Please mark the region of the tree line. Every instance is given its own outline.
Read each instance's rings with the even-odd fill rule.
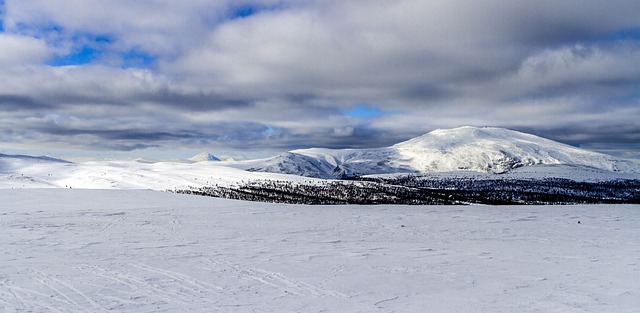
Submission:
[[[589,204],[640,203],[640,180],[615,180],[603,182],[577,182],[572,180],[555,178],[547,179],[478,179],[456,178],[437,178],[415,175],[406,175],[393,178],[358,178],[350,180],[302,182],[271,180],[254,180],[227,186],[190,187],[176,190],[173,192],[223,198],[252,201],[280,203],[320,205],[349,204],[401,204],[424,205],[479,204],[502,205],[527,204]]]

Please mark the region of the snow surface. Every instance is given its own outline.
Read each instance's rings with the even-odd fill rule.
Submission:
[[[638,312],[640,305],[640,205],[577,206],[440,206],[312,206],[253,203],[148,191],[43,189],[5,190],[0,192],[0,311],[11,312],[433,312]]]
[[[96,189],[137,189],[172,190],[189,187],[216,186],[225,186],[251,179],[267,179],[314,183],[315,179],[297,176],[269,173],[256,173],[248,172],[230,165],[239,163],[225,161],[186,163],[177,162],[115,161],[107,161],[76,163],[67,163],[34,158],[24,158],[20,156],[6,156],[0,158],[0,188],[73,188]]]

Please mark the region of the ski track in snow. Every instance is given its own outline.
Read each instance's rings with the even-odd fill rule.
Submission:
[[[640,205],[579,206],[444,206],[311,206],[264,204],[144,191],[34,189],[0,191],[0,312],[455,312],[638,312],[640,303]]]

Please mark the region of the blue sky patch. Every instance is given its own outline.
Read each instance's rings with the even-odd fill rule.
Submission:
[[[380,117],[389,113],[378,108],[371,106],[367,104],[358,104],[353,106],[349,109],[343,112],[344,116],[355,118],[369,118]]]
[[[254,7],[250,6],[244,6],[236,8],[232,13],[231,19],[245,18],[255,14],[258,12],[258,9]]]
[[[47,65],[54,66],[84,65],[99,62],[105,58],[110,59],[120,60],[119,63],[111,64],[123,68],[148,68],[153,66],[156,60],[155,57],[138,49],[134,48],[127,51],[118,51],[113,49],[113,44],[116,40],[108,35],[101,34],[97,35],[84,33],[85,34],[74,34],[69,40],[75,47],[69,54],[56,57],[48,62]]]
[[[640,26],[635,28],[631,28],[625,29],[615,32],[603,35],[596,38],[596,41],[609,42],[632,41],[640,41]]]
[[[114,42],[112,41],[114,40],[110,37],[106,35],[96,35],[93,40],[95,42],[101,44],[106,44]]]
[[[4,21],[3,17],[5,14],[5,10],[4,6],[5,6],[4,0],[0,0],[0,32],[4,32]]]
[[[274,4],[272,5],[259,5],[261,6],[243,5],[232,8],[230,14],[230,19],[240,19],[249,17],[258,14],[262,12],[267,12],[280,10],[284,8],[282,4]]]
[[[82,48],[68,55],[56,58],[46,63],[51,66],[58,66],[79,65],[91,63],[95,60],[101,56],[101,52],[92,48],[88,46],[83,46]]]

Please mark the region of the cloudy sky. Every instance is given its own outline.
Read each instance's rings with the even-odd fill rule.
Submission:
[[[566,143],[627,158],[640,159],[640,0],[541,0],[537,1],[387,0],[245,0],[0,0],[0,153],[39,153],[63,157],[134,157],[177,158],[201,151],[238,156],[270,155],[287,150],[306,147],[359,148],[389,145],[437,129],[467,125],[504,127],[529,132]]]

